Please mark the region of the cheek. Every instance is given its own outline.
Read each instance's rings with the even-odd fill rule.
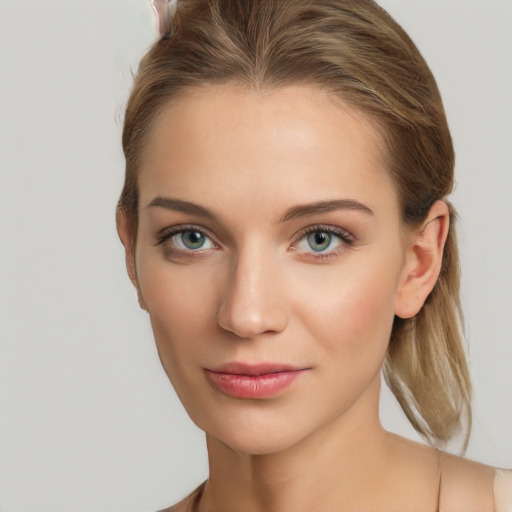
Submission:
[[[309,293],[309,302],[302,304],[301,311],[302,323],[308,326],[310,337],[322,345],[325,358],[336,358],[343,367],[349,367],[355,371],[362,371],[366,368],[373,368],[381,363],[386,351],[394,317],[394,302],[397,288],[398,270],[397,259],[388,261],[361,258],[353,265],[341,266],[337,269],[333,268],[332,275],[324,276],[315,282],[324,282],[323,288],[313,293]],[[296,296],[304,295],[304,291],[295,290]]]
[[[382,341],[387,343],[389,327],[394,315],[393,310],[394,288],[392,284],[379,276],[382,279],[372,279],[373,276],[366,274],[366,279],[362,279],[359,285],[344,295],[343,307],[347,310],[347,319],[349,320],[351,329],[355,336],[355,340],[365,341],[365,336],[369,337],[368,342],[381,340],[374,338],[383,338]]]
[[[179,368],[184,371],[193,354],[195,360],[201,356],[202,350],[209,342],[216,329],[215,316],[215,297],[211,283],[211,273],[199,265],[183,266],[174,265],[159,257],[145,258],[141,257],[139,267],[139,281],[141,292],[148,309],[156,343],[163,366],[171,378],[173,373]]]

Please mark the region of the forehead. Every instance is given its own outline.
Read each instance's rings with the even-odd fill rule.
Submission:
[[[156,196],[168,195],[188,200],[247,208],[249,202],[275,209],[284,202],[296,203],[342,197],[358,199],[374,204],[381,200],[396,201],[394,188],[384,166],[377,126],[366,116],[316,89],[305,87],[287,87],[264,93],[257,93],[231,85],[198,87],[168,104],[160,113],[149,136],[139,179],[141,205],[147,204]]]

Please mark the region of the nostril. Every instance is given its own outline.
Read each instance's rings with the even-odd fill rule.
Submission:
[[[244,339],[252,338],[265,333],[280,332],[287,325],[286,299],[283,295],[284,286],[278,286],[282,269],[276,267],[276,262],[268,252],[268,241],[258,239],[247,244],[237,254],[229,273],[224,276],[224,287],[219,288],[219,305],[217,313],[217,323],[221,328],[234,334],[239,338]]]
[[[248,339],[263,334],[267,334],[279,332],[283,330],[287,323],[287,317],[283,309],[271,305],[269,301],[256,302],[227,300],[220,307],[217,314],[217,323],[221,328],[234,334],[239,338],[244,339]]]

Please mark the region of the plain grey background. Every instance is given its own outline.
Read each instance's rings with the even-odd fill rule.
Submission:
[[[202,433],[191,424],[177,400],[158,360],[146,314],[138,308],[135,294],[125,274],[123,252],[114,229],[114,208],[122,183],[124,164],[120,143],[122,113],[132,82],[131,70],[157,35],[149,0],[0,0],[0,511],[5,512],[150,512],[174,503],[206,477],[207,466]],[[435,73],[444,99],[457,153],[457,188],[452,198],[460,214],[463,290],[471,367],[475,390],[474,429],[467,456],[497,466],[512,467],[512,347],[510,329],[512,314],[512,0],[381,0],[381,4],[391,12],[414,39]],[[417,439],[392,398],[385,390],[382,405],[383,422],[388,428]]]

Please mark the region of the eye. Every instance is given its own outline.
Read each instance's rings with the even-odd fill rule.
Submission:
[[[201,250],[209,249],[214,247],[212,240],[200,231],[196,230],[188,230],[175,233],[170,239],[174,245],[178,248],[188,250]]]
[[[158,234],[157,245],[163,245],[166,249],[171,251],[173,250],[185,252],[197,252],[215,248],[217,247],[213,240],[201,230],[193,227],[188,228],[181,226],[174,226],[176,227],[167,228],[163,230]]]
[[[298,242],[293,245],[293,250],[304,253],[308,253],[315,257],[319,258],[338,255],[348,247],[354,244],[354,240],[351,234],[341,228],[337,228],[324,226],[314,226],[299,234]]]

